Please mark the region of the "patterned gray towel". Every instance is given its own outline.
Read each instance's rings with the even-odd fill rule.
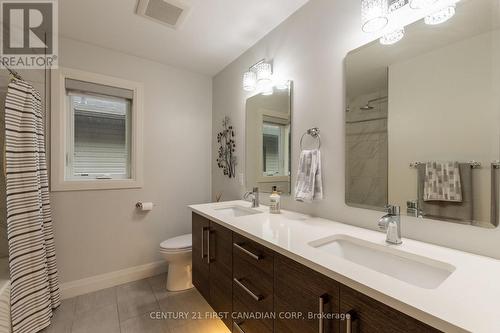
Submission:
[[[314,200],[319,200],[323,198],[321,167],[321,155],[320,150],[316,149],[312,150],[302,150],[299,160],[299,165],[297,179],[295,187],[295,200],[302,202],[311,202]]]
[[[458,202],[462,202],[462,187],[459,168],[459,163],[455,161],[439,162],[433,161],[426,163],[424,191],[424,201],[435,201]]]

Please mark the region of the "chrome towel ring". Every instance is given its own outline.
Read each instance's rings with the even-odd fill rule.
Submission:
[[[320,129],[316,127],[315,127],[307,130],[306,133],[303,134],[300,140],[300,146],[301,150],[304,150],[303,145],[303,140],[306,135],[309,135],[315,139],[317,139],[317,149],[320,149],[321,145]]]

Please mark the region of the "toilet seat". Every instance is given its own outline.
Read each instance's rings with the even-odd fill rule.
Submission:
[[[182,249],[178,250],[166,249],[160,248],[160,253],[169,254],[179,254],[192,252],[192,248]]]
[[[192,247],[192,234],[186,234],[184,235],[183,235],[172,238],[166,240],[160,244],[160,251],[163,252],[182,252],[191,251]]]

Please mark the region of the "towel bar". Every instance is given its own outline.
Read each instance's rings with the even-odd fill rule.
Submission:
[[[476,169],[481,168],[482,165],[481,162],[479,162],[472,160],[474,161],[464,162],[462,163],[466,163],[470,164],[471,168]],[[426,162],[422,162],[416,161],[415,162],[411,162],[410,165],[411,168],[417,168],[419,165],[426,164]],[[500,165],[499,166],[500,168]]]
[[[304,150],[303,145],[303,140],[306,135],[309,135],[314,138],[318,140],[318,144],[317,149],[320,149],[321,145],[320,129],[316,127],[315,127],[307,130],[302,136],[300,140],[300,146],[301,150]]]

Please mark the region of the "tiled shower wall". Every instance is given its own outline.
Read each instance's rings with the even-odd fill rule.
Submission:
[[[379,92],[360,96],[350,101],[346,117],[346,185],[346,202],[350,205],[358,207],[379,209],[384,207],[387,203],[388,193],[388,140],[387,123],[388,105],[387,100],[371,103],[374,109],[370,110],[360,110],[370,100],[388,95],[386,91]]]

